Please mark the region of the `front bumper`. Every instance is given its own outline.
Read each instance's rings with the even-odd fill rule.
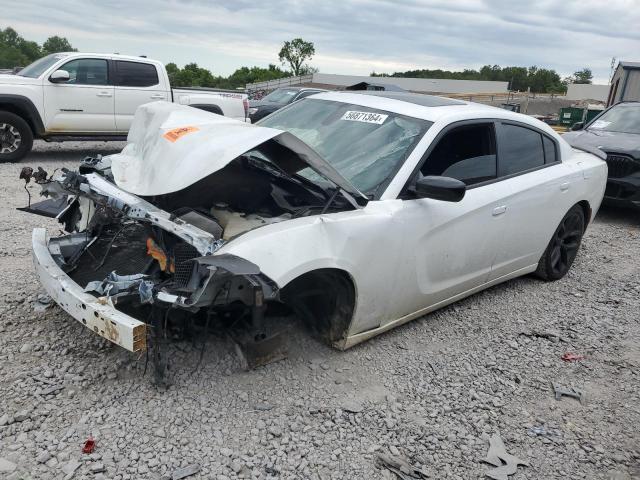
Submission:
[[[604,198],[604,203],[615,206],[632,207],[640,208],[640,173],[634,173],[634,174],[621,178],[608,178]]]
[[[127,315],[117,310],[106,302],[87,293],[67,275],[62,270],[55,262],[48,247],[49,240],[45,228],[35,228],[32,235],[32,242],[33,260],[36,272],[42,285],[55,302],[71,316],[95,333],[116,344],[132,352],[141,352],[147,349],[147,333],[146,324]]]

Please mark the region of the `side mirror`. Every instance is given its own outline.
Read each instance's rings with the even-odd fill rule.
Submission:
[[[584,122],[578,122],[574,124],[573,125],[570,129],[571,131],[575,131],[582,130],[584,126]]]
[[[50,75],[49,80],[53,83],[63,83],[69,81],[70,77],[69,72],[64,70],[56,70]]]
[[[416,195],[420,198],[429,198],[437,200],[452,202],[458,202],[462,200],[466,192],[466,184],[460,180],[449,177],[433,176],[426,176],[417,180],[414,188]]]

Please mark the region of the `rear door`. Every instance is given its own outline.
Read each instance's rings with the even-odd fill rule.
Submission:
[[[572,205],[572,195],[569,194],[580,174],[561,162],[559,156],[559,147],[554,139],[543,132],[525,124],[504,121],[497,123],[498,141],[498,174],[510,194],[505,200],[505,210],[504,215],[505,231],[492,268],[490,279],[494,279],[537,264],[560,221]]]
[[[160,80],[156,65],[149,63],[134,61],[112,60],[115,91],[115,122],[117,131],[126,133],[129,129],[136,109],[140,105],[154,101],[168,100],[169,92],[164,88]]]
[[[107,59],[93,58],[78,58],[66,62],[57,69],[69,72],[69,81],[62,83],[53,83],[47,77],[43,84],[44,94],[45,128],[49,133],[99,133],[106,132],[111,133],[115,130],[114,111],[114,89],[110,78]]]

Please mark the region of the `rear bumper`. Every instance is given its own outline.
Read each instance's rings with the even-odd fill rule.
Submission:
[[[145,350],[147,333],[146,324],[119,311],[107,303],[87,293],[67,275],[62,270],[53,259],[48,247],[49,242],[45,228],[36,228],[32,234],[32,247],[35,270],[43,287],[56,303],[75,319],[95,333],[120,346],[132,352],[140,352]]]

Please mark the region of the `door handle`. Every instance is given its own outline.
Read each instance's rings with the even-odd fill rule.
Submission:
[[[96,94],[99,97],[112,97],[112,94],[109,92],[100,92]]]
[[[505,213],[507,209],[507,206],[503,206],[505,205],[494,208],[494,209],[492,213],[493,216],[497,216],[501,215]]]
[[[151,95],[150,98],[155,99],[165,99],[165,95],[163,94],[153,94],[155,95]]]
[[[570,185],[570,183],[569,182],[565,182],[560,185],[560,190],[563,191],[567,191],[569,189]]]

